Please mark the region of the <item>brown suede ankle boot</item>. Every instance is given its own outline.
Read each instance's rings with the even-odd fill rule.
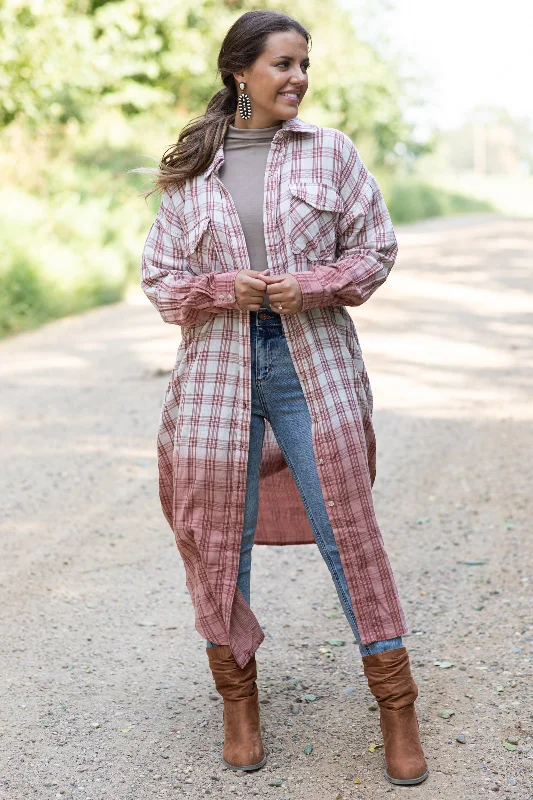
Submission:
[[[362,658],[365,673],[371,691],[378,703],[380,711],[380,725],[383,737],[386,763],[385,777],[393,784],[408,785],[421,783],[428,777],[428,769],[419,738],[419,727],[414,706],[414,702],[418,695],[418,690],[410,670],[409,657],[405,647],[367,656]]]
[[[217,690],[224,700],[223,720],[224,724],[224,743],[221,760],[230,768],[236,770],[255,770],[263,767],[267,760],[265,755],[261,735],[257,682],[257,671],[255,655],[242,670],[236,662],[229,646],[206,647],[210,666]]]

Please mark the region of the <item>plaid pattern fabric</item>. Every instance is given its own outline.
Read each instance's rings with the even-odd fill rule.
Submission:
[[[363,644],[395,637],[408,630],[374,510],[371,489],[374,481],[376,448],[372,420],[372,394],[355,327],[346,307],[361,305],[385,281],[397,255],[397,241],[381,192],[350,139],[337,129],[317,127],[296,117],[283,122],[272,143],[267,162],[264,204],[265,241],[271,275],[292,272],[302,288],[302,313],[281,316],[285,335],[311,414],[315,454],[326,505],[339,550]],[[158,440],[160,495],[164,515],[173,530],[186,570],[186,581],[195,610],[195,625],[202,638],[221,644],[229,644],[240,666],[246,664],[264,638],[261,626],[236,585],[244,515],[250,418],[251,368],[249,312],[240,311],[235,298],[235,276],[240,269],[251,269],[245,239],[232,198],[216,175],[224,156],[222,144],[206,172],[164,193],[142,253],[141,281],[144,291],[166,322],[181,326],[182,338],[163,404]],[[297,487],[267,421],[260,476],[261,493],[255,544],[295,544],[315,542]]]

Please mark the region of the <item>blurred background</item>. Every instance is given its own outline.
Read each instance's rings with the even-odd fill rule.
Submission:
[[[351,137],[380,184],[395,224],[437,216],[484,211],[533,217],[533,93],[529,85],[533,67],[529,37],[533,21],[531,2],[508,0],[504,8],[486,0],[372,0],[294,0],[287,2],[240,0],[4,0],[0,5],[0,282],[0,337],[33,327],[49,320],[122,298],[130,285],[137,285],[141,250],[160,200],[155,194],[146,201],[138,194],[146,185],[146,176],[127,174],[135,166],[155,166],[189,118],[202,113],[209,99],[221,86],[216,74],[216,57],[226,30],[243,12],[262,7],[283,10],[307,26],[312,35],[310,87],[299,113],[304,120],[341,129]]]

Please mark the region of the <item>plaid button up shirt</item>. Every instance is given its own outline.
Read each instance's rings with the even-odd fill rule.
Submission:
[[[346,307],[363,304],[386,279],[397,255],[397,244],[390,217],[375,178],[367,171],[351,139],[336,129],[314,126],[297,117],[283,122],[271,144],[266,167],[263,220],[270,275],[292,273],[300,285],[304,302],[300,313],[281,315],[286,340],[311,414],[313,445],[322,487],[363,644],[405,634],[405,619],[373,506],[371,489],[375,478],[375,438],[372,423],[372,394],[355,327]],[[174,533],[185,566],[187,586],[194,606],[196,630],[206,639],[230,647],[240,667],[245,665],[265,638],[262,629],[236,584],[243,527],[251,408],[251,357],[249,312],[240,310],[235,297],[235,278],[239,270],[251,268],[243,231],[233,200],[216,175],[225,155],[222,144],[205,172],[165,192],[142,253],[141,286],[165,322],[181,326],[181,340],[163,404],[158,440],[159,485],[163,512]],[[255,544],[285,544],[315,543],[303,503],[267,420],[260,473],[260,502]]]

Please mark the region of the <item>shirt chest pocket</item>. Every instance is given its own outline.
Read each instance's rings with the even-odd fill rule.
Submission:
[[[218,251],[212,227],[212,221],[209,215],[204,215],[186,228],[182,235],[182,245],[190,270],[198,274],[216,272],[222,269]]]
[[[320,183],[299,183],[290,183],[289,240],[292,252],[305,257],[310,260],[324,259],[334,255],[336,243],[337,220],[344,209],[342,197],[334,187],[328,184]]]

